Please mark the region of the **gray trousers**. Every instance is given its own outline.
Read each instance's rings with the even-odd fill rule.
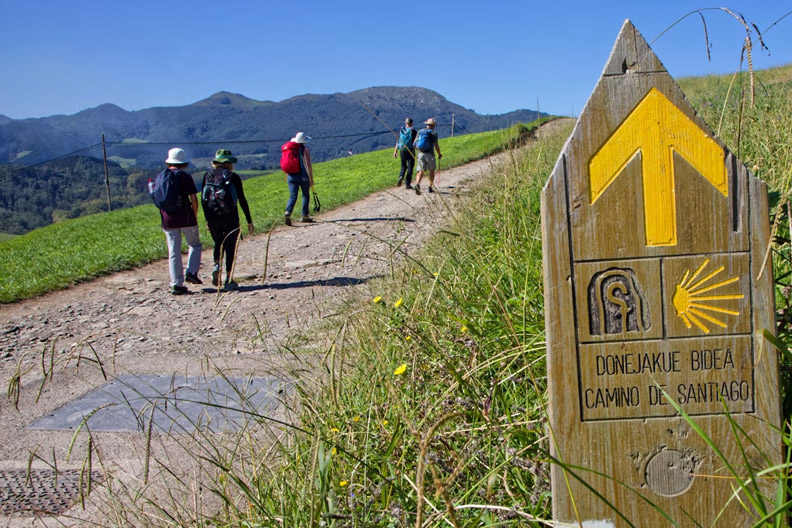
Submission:
[[[170,286],[183,286],[184,280],[184,273],[181,253],[183,233],[189,247],[187,272],[197,274],[200,266],[202,247],[199,236],[199,230],[197,225],[191,227],[168,229],[163,229],[165,234],[168,248],[169,260]]]

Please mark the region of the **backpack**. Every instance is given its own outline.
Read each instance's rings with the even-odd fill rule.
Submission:
[[[154,203],[159,209],[168,213],[177,213],[183,211],[185,203],[182,197],[181,190],[176,178],[177,172],[167,169],[157,175],[153,184],[152,191],[150,194]]]
[[[298,143],[289,141],[281,147],[282,154],[280,164],[282,170],[288,174],[292,174],[301,172],[300,157],[300,144]]]
[[[402,127],[399,134],[399,147],[402,149],[408,149],[412,150],[412,134],[413,128]]]
[[[230,180],[229,175],[227,170],[223,170],[219,175],[217,171],[209,171],[205,174],[201,197],[205,211],[211,212],[215,216],[231,216],[236,211],[237,205],[237,199],[235,187]]]
[[[419,150],[423,152],[431,152],[433,144],[430,134],[432,132],[427,128],[426,128],[419,131],[415,142],[415,147]]]

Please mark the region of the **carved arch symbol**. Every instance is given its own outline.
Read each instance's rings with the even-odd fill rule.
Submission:
[[[589,325],[591,335],[616,334],[625,334],[629,332],[645,332],[651,327],[651,319],[648,305],[645,301],[644,296],[634,271],[629,268],[618,268],[614,267],[594,274],[589,284],[588,291]]]

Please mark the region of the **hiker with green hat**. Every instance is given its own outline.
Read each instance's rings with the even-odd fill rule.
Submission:
[[[214,241],[214,267],[212,273],[212,285],[220,287],[222,257],[225,253],[226,278],[222,289],[229,291],[238,289],[238,285],[233,279],[233,265],[237,244],[237,239],[240,233],[240,223],[237,206],[240,205],[247,220],[249,233],[253,233],[254,229],[248,204],[245,197],[241,178],[233,171],[234,165],[238,160],[229,149],[218,149],[212,163],[212,170],[205,172],[201,188],[201,201],[208,229]]]

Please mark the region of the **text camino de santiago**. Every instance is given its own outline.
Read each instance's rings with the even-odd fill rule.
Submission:
[[[733,353],[728,349],[690,350],[689,361],[684,361],[680,351],[648,353],[632,353],[596,355],[596,376],[655,374],[674,373],[681,372],[683,368],[693,371],[722,370],[735,368]],[[675,399],[680,404],[709,403],[723,401],[747,401],[750,396],[750,386],[746,380],[734,380],[732,381],[707,381],[692,383],[682,383],[677,386]],[[584,391],[584,402],[587,409],[596,409],[614,407],[638,407],[641,402],[641,391],[637,385],[600,388],[589,388]],[[668,405],[660,389],[654,385],[648,385],[649,405]],[[661,384],[662,389],[673,394]]]

